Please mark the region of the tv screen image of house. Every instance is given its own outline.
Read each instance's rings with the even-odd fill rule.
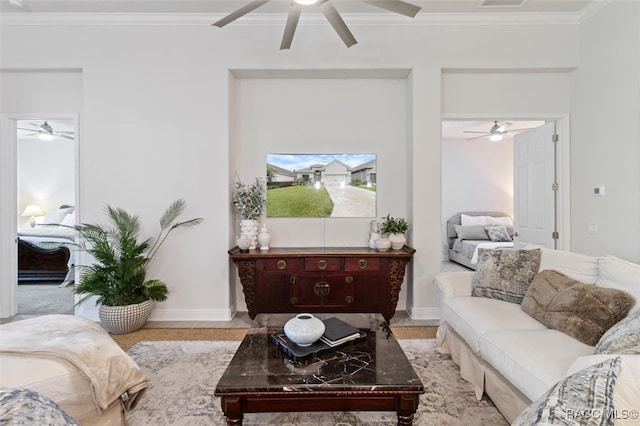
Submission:
[[[267,199],[266,217],[304,217],[345,218],[376,217],[377,154],[267,154],[266,165]]]

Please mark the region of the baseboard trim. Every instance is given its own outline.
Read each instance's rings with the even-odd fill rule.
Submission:
[[[439,308],[422,308],[408,307],[406,312],[409,312],[412,319],[417,320],[432,320],[439,321],[440,317]]]
[[[230,308],[224,309],[161,309],[155,308],[149,320],[152,321],[228,321],[232,319],[233,313]]]

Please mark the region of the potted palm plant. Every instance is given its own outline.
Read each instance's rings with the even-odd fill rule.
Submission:
[[[388,234],[388,238],[391,243],[391,249],[400,249],[406,244],[406,232],[408,229],[408,222],[403,218],[397,218],[391,217],[389,213],[383,220],[379,231],[383,234]]]
[[[244,184],[239,180],[236,181],[234,190],[232,194],[232,201],[235,209],[243,218],[240,222],[240,237],[238,240],[238,245],[240,249],[255,249],[257,246],[258,224],[258,220],[262,215],[266,206],[266,201],[265,186],[262,178],[256,177],[253,183],[248,184]]]
[[[169,291],[166,283],[158,279],[146,279],[148,265],[174,229],[199,224],[203,218],[196,218],[184,221],[177,220],[186,207],[185,200],[178,199],[167,208],[161,217],[159,235],[154,239],[150,238],[144,239],[140,236],[140,223],[138,217],[120,208],[106,206],[106,213],[111,222],[110,226],[94,224],[79,224],[75,226],[79,234],[78,248],[93,256],[94,264],[81,267],[80,282],[74,289],[74,293],[85,295],[80,301],[91,295],[97,295],[96,304],[100,304],[99,313],[100,320],[107,331],[116,334],[129,333],[142,327],[150,315],[155,301],[163,301],[167,299]]]

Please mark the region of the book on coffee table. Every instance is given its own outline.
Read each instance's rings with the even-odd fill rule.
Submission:
[[[353,326],[335,317],[331,317],[323,321],[325,325],[325,331],[321,339],[325,343],[331,347],[334,347],[358,338],[360,337],[360,330]]]

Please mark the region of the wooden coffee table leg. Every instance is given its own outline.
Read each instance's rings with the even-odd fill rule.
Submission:
[[[398,425],[401,426],[409,426],[413,425],[413,421],[414,415],[417,410],[419,402],[419,395],[404,395],[398,397],[397,401],[398,411],[397,409]]]
[[[242,402],[242,398],[238,397],[221,397],[221,407],[226,419],[228,426],[241,426],[243,419]]]

